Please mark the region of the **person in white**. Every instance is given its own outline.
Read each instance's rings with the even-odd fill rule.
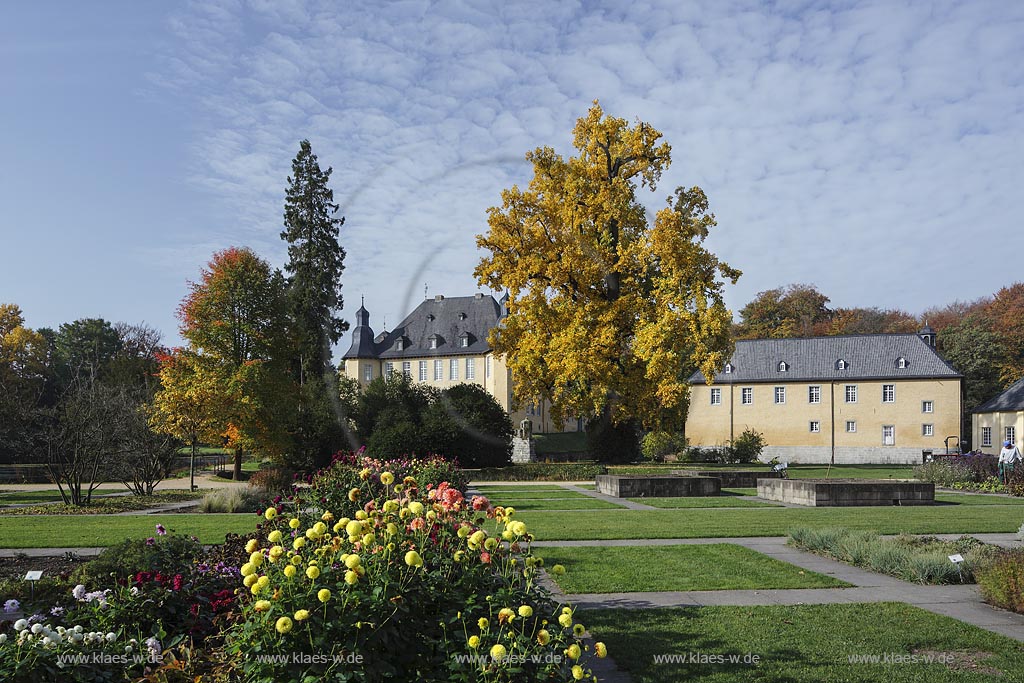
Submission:
[[[1006,484],[1017,464],[1022,461],[1022,456],[1016,445],[1009,441],[1005,441],[998,457],[998,472],[1001,483]]]

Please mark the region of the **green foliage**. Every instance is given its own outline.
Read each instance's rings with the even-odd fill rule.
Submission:
[[[748,428],[741,433],[740,436],[735,439],[727,450],[728,461],[738,463],[749,463],[757,461],[766,443],[763,435],[755,430]]]
[[[355,406],[349,408],[358,437],[366,444],[367,455],[380,458],[408,454],[424,455],[433,452],[455,460],[464,466],[499,466],[510,462],[512,426],[507,414],[489,393],[476,384],[458,384],[442,391],[414,381],[399,372],[387,377],[377,377],[360,393],[345,400]]]
[[[906,581],[930,585],[973,582],[976,573],[988,565],[1001,551],[994,546],[987,545],[968,535],[954,541],[942,541],[933,537],[921,537],[902,535],[895,538],[884,538],[871,531],[856,531],[844,528],[820,529],[798,528],[790,530],[790,543],[798,547],[867,569],[894,576]],[[958,567],[947,558],[952,554],[964,555],[964,562]]]
[[[640,450],[640,425],[638,421],[632,419],[614,423],[606,416],[599,416],[587,422],[586,431],[587,452],[598,462],[609,463],[627,463],[639,460]]]
[[[603,465],[591,462],[579,462],[575,463],[523,463],[500,468],[485,468],[475,472],[473,478],[480,481],[582,481],[593,480],[597,475],[607,473],[608,469]]]
[[[641,443],[641,454],[645,460],[655,462],[664,460],[666,456],[678,454],[686,450],[687,442],[683,434],[656,431],[645,434]]]
[[[158,572],[171,575],[190,571],[194,559],[202,554],[203,546],[192,537],[175,534],[169,534],[158,538],[155,532],[152,539],[128,539],[106,548],[93,560],[81,566],[74,577],[78,582],[98,585],[108,580],[112,575],[121,579],[141,571]]]
[[[333,169],[322,170],[308,140],[301,140],[299,151],[293,161],[285,197],[284,229],[279,236],[288,243],[287,282],[287,307],[293,347],[291,362],[293,377],[300,387],[298,412],[301,418],[293,425],[289,464],[309,470],[326,465],[331,457],[344,443],[343,425],[338,405],[336,377],[331,358],[331,348],[349,327],[339,314],[343,306],[341,286],[345,252],[338,242],[339,229],[345,219],[333,217],[339,207],[333,200],[333,193],[328,184]]]
[[[833,313],[827,306],[829,299],[812,285],[792,284],[787,286],[759,292],[756,297],[739,311],[742,321],[736,328],[736,337],[741,339],[782,338],[802,336],[813,336],[817,326],[828,323]]]
[[[261,489],[274,495],[291,495],[296,477],[296,473],[291,468],[276,466],[264,466],[251,474],[248,482],[250,487]]]
[[[990,563],[976,571],[977,581],[984,600],[992,605],[1019,613],[1024,613],[1024,550],[1014,549],[1004,552]]]
[[[198,506],[200,511],[204,513],[237,513],[256,512],[265,509],[265,502],[270,497],[264,489],[233,487],[219,489],[209,493],[202,498]]]
[[[913,467],[913,477],[922,481],[929,482],[942,486],[949,487],[956,483],[973,481],[973,476],[968,469],[954,460],[944,458]]]

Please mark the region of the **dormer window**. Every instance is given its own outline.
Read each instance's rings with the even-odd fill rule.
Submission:
[[[399,337],[396,341],[396,350],[401,351],[403,351],[405,347],[405,339],[401,337]]]
[[[725,374],[732,374],[733,370],[733,366],[731,363],[727,363],[725,366],[724,370]]]
[[[469,347],[472,342],[472,336],[467,332],[465,332],[460,335],[459,342],[459,346],[463,348]]]
[[[468,317],[467,316],[464,312],[460,312],[458,315],[459,321],[464,320]]]
[[[836,370],[847,370],[848,368],[847,362],[843,359],[839,359],[836,363]]]
[[[899,369],[907,369],[907,362],[905,358],[899,357],[896,362],[896,367]]]
[[[435,320],[435,316],[433,314],[429,314],[426,316],[428,321],[432,321],[431,322]]]
[[[777,368],[779,372],[787,372],[789,368],[788,364],[784,361],[780,361],[778,364]]]
[[[431,335],[428,339],[428,349],[437,349],[443,343],[443,339],[437,335]]]

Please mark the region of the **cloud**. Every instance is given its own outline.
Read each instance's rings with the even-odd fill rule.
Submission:
[[[501,189],[531,177],[522,154],[543,144],[569,155],[572,125],[596,96],[609,113],[650,122],[673,146],[674,165],[646,201],[657,209],[676,184],[704,186],[720,224],[708,244],[725,260],[746,272],[728,299],[738,309],[758,291],[791,282],[815,282],[837,305],[899,307],[917,312],[932,305],[989,294],[1021,275],[991,266],[1002,255],[1024,246],[1020,233],[1024,62],[1019,38],[1024,27],[1024,6],[999,2],[949,4],[872,2],[819,4],[742,2],[512,3],[485,11],[465,2],[352,3],[251,1],[190,4],[167,21],[171,44],[154,83],[195,100],[196,124],[191,181],[238,221],[218,229],[280,261],[285,253],[278,239],[285,183],[300,138],[310,138],[323,166],[333,166],[332,184],[347,219],[341,237],[348,252],[344,282],[348,300],[363,292],[375,319],[400,320],[424,285],[406,280],[421,268],[432,293],[455,295],[474,291],[475,234],[486,230],[485,209],[499,202]]]

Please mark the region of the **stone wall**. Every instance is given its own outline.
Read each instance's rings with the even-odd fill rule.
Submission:
[[[824,480],[820,479],[781,479],[775,480],[763,479],[758,481],[758,496],[764,499],[799,505],[821,507],[930,505],[934,503],[934,484],[919,482],[879,480],[847,479]]]
[[[629,475],[597,475],[596,480],[597,490],[603,494],[622,498],[645,497],[671,497],[716,496],[720,495],[721,479],[706,476],[696,477]]]
[[[871,447],[836,447],[835,464],[922,464],[922,449],[914,447],[872,446]],[[767,445],[762,452],[759,458],[765,462],[777,457],[779,461],[791,464],[829,464],[831,457],[830,447],[798,446],[777,446]]]
[[[523,438],[517,436],[513,436],[512,441],[512,463],[528,463],[536,461],[535,445],[531,437]]]

